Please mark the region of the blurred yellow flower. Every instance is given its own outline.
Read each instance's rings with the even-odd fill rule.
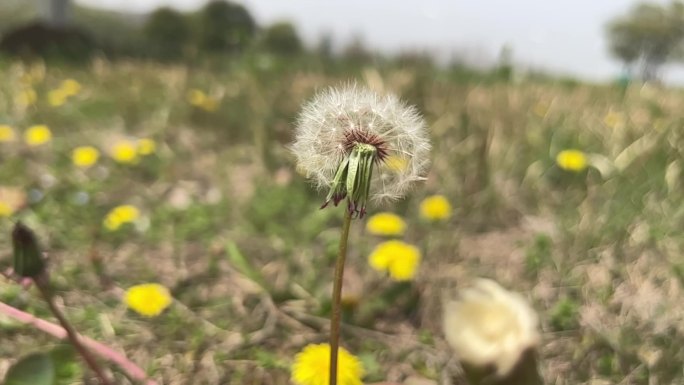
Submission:
[[[154,154],[156,150],[156,144],[154,140],[147,138],[142,138],[144,139],[139,139],[137,142],[137,148],[138,154],[139,154],[144,156]]]
[[[124,298],[124,302],[129,308],[146,317],[153,317],[159,315],[172,303],[173,299],[168,289],[160,284],[150,283],[133,286],[127,289]]]
[[[98,160],[100,155],[99,151],[95,148],[91,146],[83,146],[75,148],[72,152],[72,161],[75,166],[83,168],[88,168],[94,165]]]
[[[569,150],[564,150],[559,153],[556,158],[556,162],[560,168],[567,171],[576,172],[580,172],[587,168],[587,157],[582,151],[574,149],[567,149]]]
[[[192,105],[198,108],[202,109],[206,111],[211,112],[215,111],[218,107],[218,101],[214,98],[209,96],[201,90],[197,89],[193,89],[188,92],[187,97],[188,102]]]
[[[62,82],[60,87],[59,89],[68,97],[74,96],[81,92],[81,84],[77,81],[73,79],[67,79]]]
[[[127,140],[123,140],[118,142],[114,144],[111,150],[111,155],[114,160],[119,163],[126,164],[134,164],[138,162],[138,148],[137,144],[131,141]]]
[[[68,95],[60,88],[61,89],[55,89],[48,92],[48,103],[53,107],[57,107],[61,106],[66,103],[67,99],[68,99]]]
[[[384,164],[391,170],[399,173],[404,171],[408,165],[408,160],[404,158],[394,155],[390,155],[385,159]]]
[[[9,142],[11,142],[16,140],[16,135],[14,130],[11,126],[7,125],[0,125],[0,143]]]
[[[35,125],[30,127],[25,131],[24,136],[24,142],[30,146],[39,146],[44,144],[48,142],[52,139],[52,134],[48,126],[44,125]]]
[[[444,195],[433,195],[424,199],[420,204],[420,215],[425,219],[433,221],[446,220],[452,215],[452,208],[450,203]]]
[[[36,103],[37,99],[37,94],[35,90],[31,88],[27,88],[20,91],[15,97],[15,102],[19,105],[24,107],[32,105]]]
[[[116,207],[109,211],[104,220],[103,224],[106,229],[113,231],[117,230],[123,225],[127,223],[132,223],[136,221],[140,216],[139,210],[135,206],[129,205],[122,205]]]
[[[0,218],[12,216],[14,210],[12,208],[9,204],[3,201],[0,201]]]
[[[533,110],[534,114],[541,118],[544,118],[547,114],[551,105],[548,102],[540,101],[533,107]]]
[[[609,111],[606,115],[603,120],[604,124],[610,128],[616,128],[622,125],[623,125],[624,121],[622,114],[613,111]]]
[[[297,385],[328,385],[330,381],[330,357],[331,349],[329,344],[325,343],[321,344],[312,344],[308,345],[299,353],[295,357],[295,361],[291,369],[291,379]],[[342,385],[363,385],[361,380],[364,375],[364,369],[360,360],[345,349],[341,347],[338,350],[338,361],[337,384]]]
[[[387,236],[392,236],[403,235],[406,227],[406,223],[402,218],[395,214],[387,212],[383,212],[374,215],[369,218],[366,227],[369,232],[374,235]]]
[[[392,279],[399,281],[411,280],[415,275],[421,259],[420,251],[416,247],[398,240],[394,240],[380,243],[372,252],[369,257],[369,263],[372,268],[378,271],[383,272],[387,271]]]

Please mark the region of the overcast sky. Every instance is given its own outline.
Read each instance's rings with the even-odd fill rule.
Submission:
[[[284,19],[292,20],[308,43],[314,44],[323,33],[331,33],[338,45],[343,45],[355,36],[360,36],[369,48],[393,52],[409,49],[427,49],[445,58],[455,55],[466,55],[471,61],[495,60],[505,43],[512,47],[515,62],[560,73],[596,80],[608,80],[619,75],[621,66],[609,57],[603,32],[606,21],[627,11],[637,0],[391,0],[244,0],[239,2],[246,6],[261,25]],[[162,5],[184,10],[192,10],[204,4],[207,0],[75,0],[79,3],[113,9],[123,9],[143,13]],[[684,74],[668,71],[666,78],[684,79]]]

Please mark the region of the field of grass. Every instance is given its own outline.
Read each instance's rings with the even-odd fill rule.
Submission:
[[[543,374],[548,384],[684,384],[684,292],[684,207],[683,202],[684,92],[636,85],[626,87],[526,81],[508,82],[465,80],[445,72],[387,66],[335,73],[261,57],[214,69],[97,60],[82,68],[7,62],[0,64],[0,124],[13,127],[18,140],[0,144],[0,199],[16,213],[0,219],[0,269],[10,266],[12,222],[19,218],[35,230],[49,256],[51,276],[65,313],[82,333],[124,352],[161,384],[287,384],[294,355],[307,343],[327,341],[332,273],[343,209],[318,210],[326,193],[315,191],[297,170],[288,149],[300,104],[321,88],[354,80],[381,92],[393,92],[420,109],[429,124],[433,145],[429,179],[404,200],[387,207],[369,207],[369,215],[387,210],[402,215],[408,225],[404,240],[418,246],[424,255],[417,277],[408,283],[396,283],[368,267],[368,254],[381,240],[365,231],[365,219],[353,221],[346,276],[343,345],[364,362],[367,383],[390,381],[412,384],[463,384],[457,363],[442,337],[441,306],[444,298],[476,277],[489,277],[526,296],[541,318],[542,342],[539,350]],[[58,341],[0,315],[0,379],[20,355],[57,346]],[[124,289],[148,281],[168,286],[176,302],[158,317],[145,318],[127,309],[120,299]],[[35,291],[1,279],[0,301],[52,321],[52,317]],[[447,196],[455,210],[450,221],[434,225],[419,219],[420,200],[432,193]],[[119,205],[134,205],[141,213],[135,223],[111,230],[102,224],[109,211]],[[572,147],[586,152],[590,166],[577,174],[557,167],[556,154]],[[154,151],[123,163],[113,158],[119,143],[134,143],[149,138],[156,144]],[[85,169],[72,165],[71,150],[86,145],[98,148],[102,155],[95,166]],[[38,147],[25,144],[22,135],[32,125],[48,125],[52,139]],[[75,79],[82,88],[53,107],[48,95],[67,79]],[[70,383],[82,383],[82,372],[74,367]],[[131,383],[117,372],[117,383]]]

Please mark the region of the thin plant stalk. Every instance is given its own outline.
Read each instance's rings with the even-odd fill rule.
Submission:
[[[337,385],[337,379],[338,354],[340,335],[341,309],[341,297],[344,269],[347,251],[347,246],[352,215],[352,211],[346,208],[339,245],[338,253],[334,273],[334,280],[332,298],[332,309],[330,333],[330,346],[331,350],[330,359],[330,385]]]
[[[102,369],[93,355],[81,342],[77,333],[60,310],[55,304],[53,292],[48,281],[47,275],[43,274],[33,279],[49,307],[51,312],[57,319],[66,332],[69,340],[79,353],[90,368],[100,379],[103,385],[112,385],[112,383]]]

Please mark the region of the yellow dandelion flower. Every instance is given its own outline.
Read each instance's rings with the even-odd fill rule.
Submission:
[[[623,125],[624,123],[624,119],[622,115],[622,114],[613,111],[609,111],[604,118],[603,123],[608,127],[613,129]]]
[[[15,97],[15,102],[19,105],[24,107],[32,105],[36,103],[37,99],[37,94],[35,90],[31,88],[27,88],[20,91]]]
[[[394,236],[403,235],[406,228],[406,223],[402,218],[395,214],[387,212],[383,212],[374,215],[369,218],[366,227],[369,232],[374,235],[387,236]]]
[[[549,103],[543,101],[539,101],[533,108],[533,113],[538,116],[538,117],[543,118],[547,115],[548,112],[550,107]]]
[[[426,198],[420,203],[420,215],[425,219],[433,221],[446,220],[452,215],[452,208],[450,203],[446,197],[442,195],[434,195]]]
[[[0,125],[0,143],[12,142],[16,140],[16,135],[14,130],[11,126],[7,125]]]
[[[153,317],[160,314],[172,303],[173,299],[168,289],[160,284],[150,283],[133,286],[127,289],[124,298],[124,302],[129,308],[146,317]]]
[[[582,151],[574,149],[567,149],[569,150],[564,150],[559,153],[556,158],[556,162],[560,168],[567,171],[576,172],[580,172],[587,168],[587,157]]]
[[[67,99],[68,99],[68,95],[60,88],[61,89],[55,89],[48,92],[48,103],[53,107],[57,107],[61,106],[66,103]]]
[[[416,247],[398,240],[393,240],[379,244],[369,256],[369,263],[372,268],[378,271],[383,272],[387,271],[392,279],[399,281],[411,280],[415,275],[421,259],[420,251]]]
[[[385,159],[384,163],[386,167],[395,172],[400,173],[404,172],[408,166],[408,160],[402,157],[394,155],[390,155]]]
[[[137,144],[133,142],[128,140],[123,140],[125,141],[120,141],[114,144],[111,150],[111,155],[114,160],[119,163],[126,164],[133,164],[137,163],[139,159],[138,154],[138,148]]]
[[[73,79],[65,79],[61,84],[59,89],[68,97],[75,96],[81,91],[81,84],[77,81]]]
[[[291,369],[291,379],[297,385],[328,385],[330,381],[330,357],[331,349],[329,344],[326,343],[322,344],[312,344],[308,345],[299,353],[295,357],[295,361]],[[345,349],[341,347],[338,350],[338,360],[337,383],[340,385],[363,385],[361,380],[365,373],[363,366],[360,360]]]
[[[0,201],[0,218],[7,217],[11,216],[12,215],[14,211],[11,206],[7,203],[3,201]]]
[[[152,154],[155,153],[156,149],[156,144],[154,140],[147,138],[142,138],[144,139],[139,139],[137,142],[137,150],[139,155],[147,156]]]
[[[75,148],[72,152],[72,163],[76,166],[82,168],[88,168],[94,165],[98,160],[100,155],[99,151],[95,148],[91,146],[83,146]]]
[[[213,112],[217,110],[218,108],[218,100],[212,97],[207,97],[199,107],[208,112]]]
[[[202,91],[198,89],[193,89],[188,92],[187,97],[187,101],[192,105],[196,107],[200,107],[205,101],[207,99],[207,95]]]
[[[127,223],[132,223],[136,221],[140,216],[139,210],[135,206],[129,205],[122,205],[114,208],[107,214],[104,220],[103,224],[105,228],[111,231],[117,230],[123,225]]]
[[[52,134],[48,126],[44,125],[35,125],[30,127],[25,131],[24,136],[24,140],[26,144],[33,147],[42,145],[49,142],[52,138]]]

